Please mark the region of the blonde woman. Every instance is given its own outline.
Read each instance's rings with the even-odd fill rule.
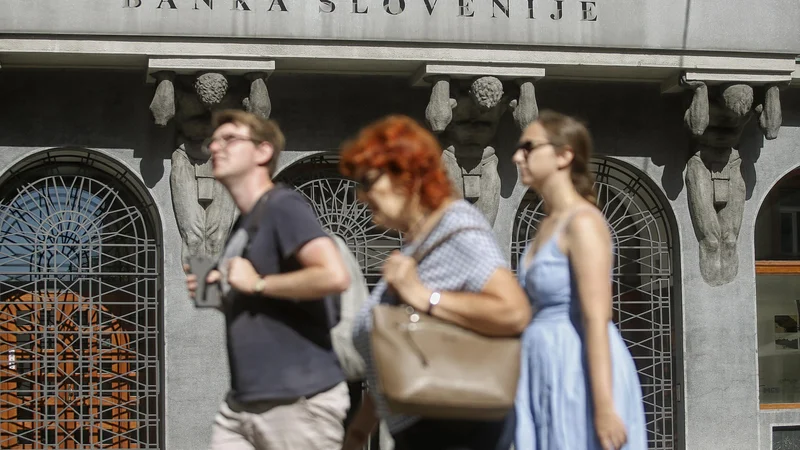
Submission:
[[[513,158],[519,170],[522,182],[534,190],[543,198],[548,216],[541,223],[535,239],[527,249],[520,263],[518,277],[535,311],[533,320],[523,335],[522,370],[516,402],[516,450],[647,450],[647,442],[641,390],[634,361],[612,321],[612,294],[611,277],[613,248],[610,232],[603,215],[596,206],[592,178],[588,166],[592,146],[590,134],[581,123],[565,115],[544,111],[524,132]]]

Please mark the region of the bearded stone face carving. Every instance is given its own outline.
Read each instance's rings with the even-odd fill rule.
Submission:
[[[430,100],[426,110],[426,118],[431,129],[440,136],[444,147],[443,162],[450,178],[459,194],[476,205],[493,225],[496,218],[500,199],[501,180],[497,171],[498,157],[490,144],[495,137],[499,121],[510,106],[514,111],[514,118],[520,128],[524,128],[538,116],[533,82],[529,80],[518,81],[519,98],[513,98],[511,90],[517,92],[514,85],[506,85],[496,77],[486,76],[468,80],[452,80],[444,75],[429,79],[433,85]]]
[[[192,256],[216,257],[221,251],[236,215],[236,207],[226,190],[213,178],[210,156],[202,150],[202,141],[213,134],[210,121],[212,112],[222,109],[243,108],[267,118],[271,108],[264,74],[249,74],[244,77],[228,77],[221,73],[208,72],[191,75],[176,75],[171,72],[159,72],[152,75],[158,82],[151,108],[156,124],[164,126],[174,117],[177,133],[176,148],[172,155],[172,166],[170,180],[175,216],[183,242],[181,259],[185,262]]]

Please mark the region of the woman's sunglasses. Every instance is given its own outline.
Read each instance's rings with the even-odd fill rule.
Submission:
[[[382,176],[385,172],[377,171],[367,171],[366,173],[359,177],[354,180],[357,184],[357,189],[365,193],[370,191],[373,186]]]
[[[550,142],[543,142],[535,144],[531,140],[522,142],[518,145],[518,149],[522,150],[527,159],[528,155],[536,149],[551,144]]]

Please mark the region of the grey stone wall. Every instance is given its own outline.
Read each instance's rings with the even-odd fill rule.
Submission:
[[[760,52],[796,51],[800,33],[795,26],[800,19],[800,7],[790,0],[755,2],[751,0],[677,0],[666,2],[645,3],[638,0],[597,1],[507,0],[457,0],[431,2],[388,0],[333,0],[311,1],[234,0],[228,1],[194,0],[128,0],[101,3],[90,0],[75,0],[55,3],[44,0],[5,0],[0,7],[0,29],[10,33],[100,35],[215,37],[366,41],[449,42],[460,44],[494,44],[555,45],[581,47]]]
[[[765,142],[752,122],[745,131],[740,149],[744,162],[747,199],[739,242],[740,274],[731,284],[712,288],[698,274],[698,249],[688,212],[683,174],[689,154],[689,139],[682,122],[684,106],[680,96],[664,96],[655,84],[574,83],[543,80],[535,85],[540,109],[550,108],[585,118],[594,135],[597,152],[622,159],[649,176],[674,215],[676,340],[686,363],[679,367],[682,399],[674,407],[685,414],[685,422],[681,422],[681,442],[687,449],[768,449],[771,424],[800,423],[797,413],[759,411],[755,319],[754,229],[756,213],[771,186],[790,169],[800,164],[800,90],[784,91],[784,125],[777,140]],[[0,171],[30,152],[67,145],[98,149],[112,155],[136,170],[159,205],[164,239],[164,386],[166,413],[162,423],[167,450],[204,448],[208,442],[211,420],[228,384],[222,317],[214,312],[194,310],[187,297],[179,264],[181,240],[176,227],[169,188],[172,128],[157,129],[147,108],[155,87],[144,84],[144,72],[28,71],[0,70]],[[309,151],[334,150],[366,123],[388,113],[404,113],[423,121],[429,91],[411,88],[405,78],[381,77],[329,77],[317,75],[289,75],[276,72],[269,80],[273,116],[286,132],[288,146],[282,165]],[[501,119],[496,146],[502,180],[500,212],[494,226],[502,246],[509,247],[514,216],[524,192],[510,158],[519,133],[509,113]]]

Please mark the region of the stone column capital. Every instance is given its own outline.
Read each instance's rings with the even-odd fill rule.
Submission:
[[[426,63],[421,65],[410,81],[413,87],[425,87],[430,86],[440,80],[445,79],[453,80],[457,79],[472,80],[479,77],[489,76],[498,78],[502,81],[522,79],[535,81],[546,76],[544,67],[526,66],[515,66],[460,64]]]
[[[266,71],[248,72],[242,75],[245,79],[251,82],[262,79],[267,81],[271,75],[273,71],[269,70],[271,71]]]
[[[712,86],[736,84],[744,84],[754,87],[773,85],[788,85],[792,80],[792,68],[787,67],[785,71],[777,72],[772,70],[768,72],[732,70],[728,71],[720,70],[704,70],[698,69],[684,70],[669,77],[662,82],[661,89],[663,94],[679,93],[688,90],[693,90],[701,84]]]
[[[153,74],[163,71],[170,71],[180,75],[208,72],[216,72],[226,76],[245,75],[252,73],[271,74],[275,69],[275,60],[267,59],[223,58],[189,57],[165,57],[155,56],[148,59],[147,82],[151,83],[156,81]]]

